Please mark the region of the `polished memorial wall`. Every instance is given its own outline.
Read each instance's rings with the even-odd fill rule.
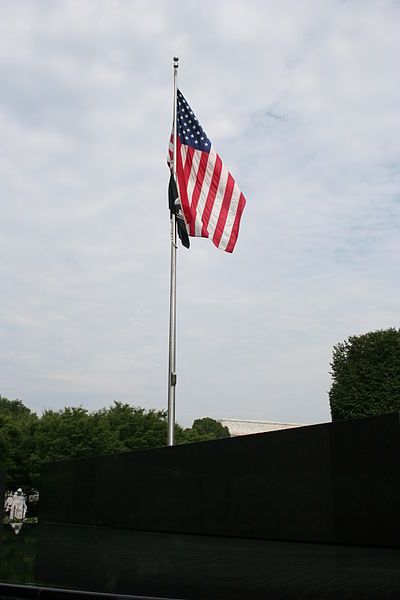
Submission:
[[[24,525],[18,536],[5,524],[0,549],[0,598],[59,600],[86,598],[90,600],[148,600],[161,598],[195,600],[295,600],[299,599],[308,600],[398,600],[400,596],[400,550],[396,549],[285,542],[226,537],[147,532],[99,527],[48,524],[50,525]]]
[[[127,528],[136,530],[328,543],[400,547],[400,475],[399,471],[400,449],[399,413],[377,417],[331,423],[234,438],[50,464],[43,469],[41,496],[41,519],[46,522]]]
[[[69,525],[44,525],[40,533],[37,555],[37,579],[54,585],[114,593],[194,600],[381,600],[397,600],[400,596],[400,550],[395,549],[284,542],[239,538],[150,532],[98,527],[76,527]]]
[[[400,598],[399,499],[399,414],[382,417],[308,427],[183,446],[57,463],[45,466],[41,487],[42,505],[38,525],[23,525],[17,536],[11,525],[4,524],[0,546],[0,598],[52,599],[85,597],[95,600],[185,599],[190,600],[296,599],[319,600],[368,600],[375,599],[396,600]]]

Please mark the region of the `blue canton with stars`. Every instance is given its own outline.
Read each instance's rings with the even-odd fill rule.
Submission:
[[[181,143],[189,146],[197,150],[205,152],[210,152],[211,146],[211,142],[202,128],[190,107],[181,92],[178,89],[177,94],[177,100],[178,104],[177,109],[177,131]]]

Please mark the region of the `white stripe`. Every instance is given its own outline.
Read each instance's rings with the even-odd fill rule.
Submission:
[[[210,237],[213,237],[217,224],[225,191],[229,173],[227,169],[226,170],[222,164],[221,175],[217,192],[214,201],[212,208],[209,222],[208,226],[208,230]]]
[[[228,213],[223,233],[218,247],[223,250],[225,250],[229,242],[232,230],[235,220],[238,208],[239,201],[241,193],[235,181],[231,199]]]
[[[196,211],[195,228],[195,236],[201,237],[202,231],[202,217],[206,202],[211,183],[217,156],[216,152],[210,152],[208,157],[208,161],[205,174],[203,181],[202,187],[200,193]]]

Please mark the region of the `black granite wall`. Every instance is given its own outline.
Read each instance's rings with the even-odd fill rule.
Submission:
[[[400,546],[400,475],[399,471],[400,447],[399,413],[379,417],[319,425],[188,445],[49,464],[43,469],[41,489],[41,520],[49,522],[102,525],[152,531],[164,531],[250,537],[273,539],[392,546]]]

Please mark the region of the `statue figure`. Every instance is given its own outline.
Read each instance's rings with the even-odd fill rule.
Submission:
[[[9,521],[23,521],[25,517],[27,508],[26,505],[25,498],[20,487],[14,495],[11,503],[9,515]]]
[[[9,492],[7,492],[7,494],[4,506],[4,511],[6,516],[9,517],[9,515],[13,498],[14,497],[11,491]]]

